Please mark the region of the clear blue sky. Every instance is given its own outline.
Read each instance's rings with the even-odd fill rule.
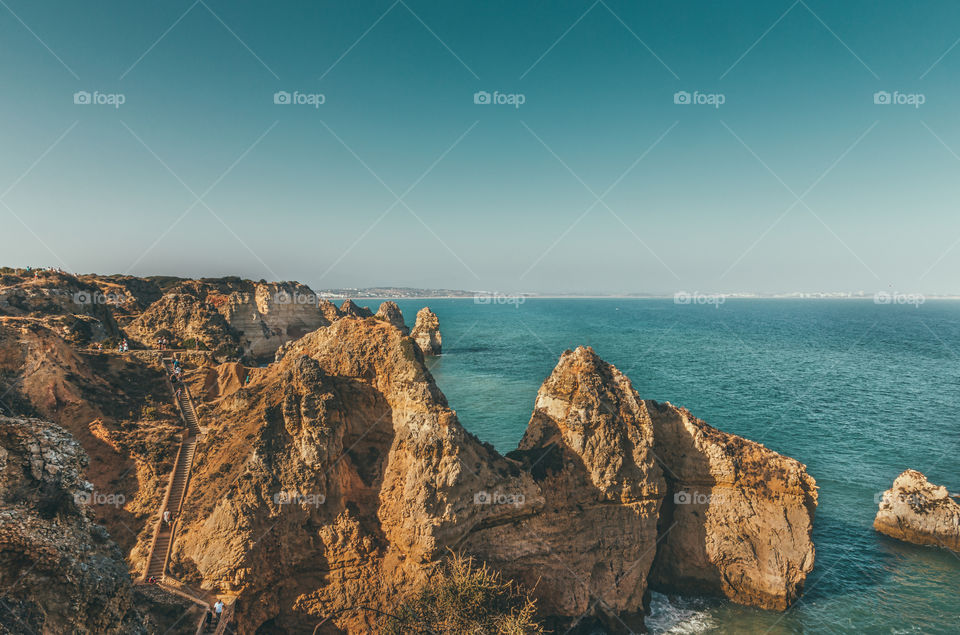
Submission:
[[[54,265],[85,272],[298,279],[317,287],[392,285],[542,292],[601,292],[889,290],[956,294],[960,249],[960,157],[960,45],[960,5],[954,2],[781,1],[705,2],[460,2],[271,2],[174,0],[158,3],[0,2],[0,207],[3,265]],[[273,103],[276,91],[325,95],[322,106]],[[123,106],[73,103],[77,91],[123,95]],[[722,106],[674,103],[677,91],[724,95]],[[523,95],[523,105],[474,104],[476,91]],[[873,103],[876,91],[923,96],[923,105]]]

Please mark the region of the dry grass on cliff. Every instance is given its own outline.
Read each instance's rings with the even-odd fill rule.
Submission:
[[[471,557],[454,553],[423,587],[408,602],[394,610],[392,616],[381,618],[380,632],[395,635],[414,633],[451,633],[479,635],[519,635],[543,633],[543,628],[536,620],[536,605],[524,589],[512,581],[504,581],[500,573],[491,569],[485,564],[478,566]]]

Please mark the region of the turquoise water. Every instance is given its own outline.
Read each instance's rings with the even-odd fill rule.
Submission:
[[[871,527],[877,496],[908,466],[956,492],[960,484],[960,301],[928,301],[920,306],[875,304],[869,300],[728,300],[720,306],[674,304],[672,300],[580,299],[529,299],[519,306],[477,304],[468,300],[398,301],[408,320],[426,303],[440,316],[444,355],[431,362],[432,372],[464,426],[505,453],[515,447],[527,424],[540,383],[552,370],[563,350],[585,343],[628,375],[642,397],[682,404],[714,426],[765,444],[806,464],[820,487],[820,502],[815,523],[816,564],[801,602],[784,614],[738,607],[719,600],[654,596],[651,632],[794,633],[960,633],[960,557],[949,552],[904,544],[876,534]]]

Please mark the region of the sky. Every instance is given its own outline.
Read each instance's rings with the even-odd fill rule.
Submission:
[[[178,0],[156,3],[1,0],[0,10],[0,265],[58,266],[76,272],[242,277],[302,281],[316,288],[390,286],[547,293],[888,291],[960,294],[960,216],[956,204],[960,180],[960,5],[954,2],[779,0],[721,2],[592,0],[564,2],[378,0],[370,2]]]

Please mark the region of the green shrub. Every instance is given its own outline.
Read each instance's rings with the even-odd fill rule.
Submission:
[[[380,618],[380,632],[397,635],[411,633],[449,633],[483,635],[514,635],[544,633],[543,627],[537,622],[535,601],[516,583],[503,580],[500,573],[491,569],[485,564],[477,567],[472,557],[453,553],[424,587],[417,591],[410,601],[393,610],[391,615]]]

